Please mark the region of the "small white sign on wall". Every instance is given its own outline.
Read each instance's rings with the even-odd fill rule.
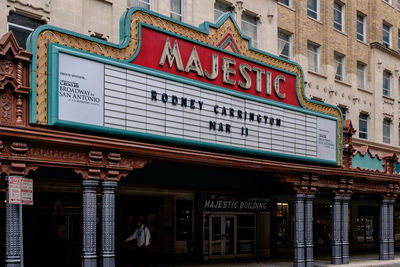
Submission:
[[[67,121],[103,126],[104,116],[104,64],[74,56],[62,53],[59,53],[59,64],[58,95],[59,119]]]
[[[336,160],[336,124],[334,121],[323,118],[318,117],[317,120],[317,147],[317,157],[322,159],[329,160]]]

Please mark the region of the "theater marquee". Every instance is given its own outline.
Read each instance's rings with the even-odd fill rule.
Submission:
[[[32,73],[31,121],[35,123],[77,128],[131,136],[144,139],[179,143],[195,146],[341,165],[342,127],[340,111],[334,107],[313,102],[304,96],[303,75],[300,67],[296,64],[251,48],[249,40],[240,33],[232,17],[227,14],[215,24],[205,23],[198,29],[141,9],[131,9],[125,14],[121,24],[121,43],[117,45],[49,26],[42,27],[33,34],[29,41],[34,57]]]

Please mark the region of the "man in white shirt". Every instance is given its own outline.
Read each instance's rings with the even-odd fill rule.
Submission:
[[[146,267],[148,266],[147,257],[147,247],[149,246],[151,238],[150,232],[148,228],[149,227],[144,226],[140,218],[137,222],[137,228],[132,235],[131,235],[124,240],[124,244],[131,240],[136,239],[138,249],[137,258],[137,266],[141,266],[142,264]]]

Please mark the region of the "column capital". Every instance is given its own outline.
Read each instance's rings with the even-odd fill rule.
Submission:
[[[118,186],[118,182],[116,181],[102,181],[101,186],[102,184],[103,189],[114,189]]]
[[[82,187],[84,191],[96,191],[96,189],[99,185],[99,181],[97,180],[82,180]]]

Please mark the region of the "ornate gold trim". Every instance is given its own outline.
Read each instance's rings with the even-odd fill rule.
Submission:
[[[224,22],[218,29],[210,28],[209,34],[206,34],[180,24],[175,23],[141,11],[132,13],[130,27],[131,38],[127,47],[120,49],[84,39],[78,37],[52,30],[47,30],[40,33],[37,39],[37,91],[37,123],[42,124],[47,124],[47,89],[48,45],[51,42],[99,55],[121,60],[126,60],[133,56],[138,47],[139,27],[139,21],[156,27],[191,39],[214,46],[217,46],[229,32],[237,45],[243,56],[295,73],[298,75],[298,82],[297,87],[299,100],[307,109],[332,115],[338,118],[338,140],[342,140],[342,119],[338,110],[332,107],[325,106],[308,101],[303,94],[303,77],[301,69],[295,65],[261,53],[248,49],[249,44],[247,40],[242,39],[240,33],[233,22],[229,19]],[[342,143],[337,145],[338,164],[342,165]]]

